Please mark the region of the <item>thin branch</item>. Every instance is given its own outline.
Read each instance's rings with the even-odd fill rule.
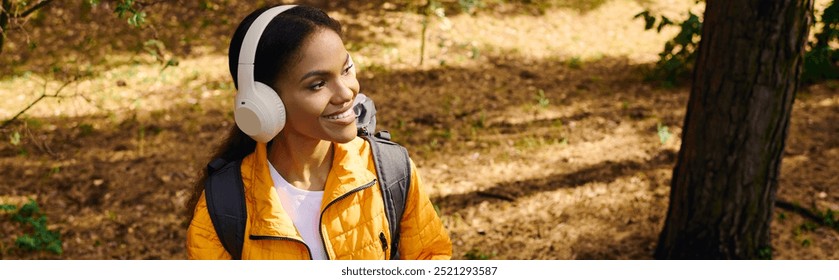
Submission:
[[[42,142],[38,142],[36,137],[35,136],[31,131],[28,126],[27,127],[26,125],[25,130],[27,134],[33,143],[43,152],[47,153],[52,156],[55,157],[56,155],[49,147],[46,142],[46,141]]]
[[[16,22],[20,18],[27,18],[31,14],[36,11],[44,7],[55,0],[43,0],[21,13],[12,12],[11,7],[11,2],[7,0],[3,0],[2,5],[0,8],[0,53],[2,53],[4,42],[5,44],[5,36],[8,28],[9,22]]]
[[[85,95],[78,92],[78,83],[77,85],[75,94],[71,96],[74,97],[80,97],[91,105],[97,108],[102,111],[107,111],[107,109],[100,105],[95,102]]]
[[[52,2],[54,0],[43,0],[33,6],[29,9],[18,15],[15,15],[15,17],[20,18],[24,18],[28,16],[30,14],[42,8]]]
[[[430,9],[433,0],[427,0],[425,5],[422,6],[423,17],[422,22],[421,38],[420,55],[420,59],[419,64],[420,68],[423,65],[427,33],[427,28],[429,24],[429,20],[431,12]]]
[[[511,202],[515,202],[516,198],[512,196],[504,194],[493,193],[484,191],[479,191],[476,193],[480,196],[489,197],[503,200]]]
[[[0,125],[0,129],[4,128],[14,121],[24,113],[27,111],[40,101],[45,98],[64,98],[69,96],[61,96],[59,95],[62,90],[70,84],[76,81],[78,77],[76,77],[71,80],[64,83],[55,93],[50,95],[46,94],[47,83],[45,82],[44,88],[44,92],[37,99],[30,103],[27,107],[20,111],[13,117],[5,121]]]
[[[810,210],[793,203],[782,200],[776,200],[775,205],[779,208],[793,212],[800,215],[805,218],[809,219],[821,225],[832,229],[839,232],[839,227],[833,221],[832,225],[825,221],[825,218],[818,214],[817,214]]]

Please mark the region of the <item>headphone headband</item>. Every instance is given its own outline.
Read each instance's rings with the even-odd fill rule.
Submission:
[[[254,63],[257,47],[259,40],[262,34],[270,22],[278,15],[296,6],[297,5],[283,5],[268,9],[258,16],[250,26],[243,40],[242,46],[240,50],[238,65],[253,65]]]

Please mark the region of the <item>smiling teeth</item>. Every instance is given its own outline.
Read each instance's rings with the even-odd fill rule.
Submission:
[[[337,115],[331,116],[326,116],[325,118],[333,120],[345,118],[355,114],[354,113],[353,110],[348,110],[343,113]]]

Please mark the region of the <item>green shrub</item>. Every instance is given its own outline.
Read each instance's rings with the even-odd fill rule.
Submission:
[[[0,210],[7,212],[14,212],[11,217],[12,221],[19,223],[25,228],[28,226],[31,230],[26,230],[28,232],[16,238],[15,245],[19,248],[28,251],[45,251],[54,253],[59,255],[63,253],[62,244],[60,237],[60,233],[47,229],[47,218],[42,214],[37,202],[31,200],[18,209],[13,205],[0,205]]]
[[[659,60],[647,76],[647,80],[656,80],[661,81],[666,85],[676,85],[683,78],[689,75],[696,61],[696,52],[700,40],[702,27],[702,21],[699,16],[689,11],[687,19],[677,25],[680,27],[679,33],[672,39],[666,42],[663,50],[659,55]],[[643,18],[645,22],[645,29],[648,30],[655,28],[658,33],[665,27],[677,24],[664,16],[657,16],[653,15],[648,11],[643,11],[633,18]]]
[[[696,53],[701,35],[702,19],[698,16],[689,11],[687,17],[684,21],[677,23],[664,16],[653,15],[648,9],[638,14],[633,18],[643,18],[646,30],[655,29],[659,33],[664,27],[675,25],[680,26],[680,32],[672,39],[665,43],[664,49],[659,55],[659,60],[647,76],[648,80],[660,81],[665,85],[671,86],[676,85],[690,74],[696,61]],[[824,80],[839,79],[839,52],[829,44],[839,42],[839,6],[836,1],[832,1],[822,13],[821,18],[815,19],[823,24],[823,28],[814,35],[815,40],[809,42],[807,52],[805,53],[801,78],[801,83],[812,83]]]

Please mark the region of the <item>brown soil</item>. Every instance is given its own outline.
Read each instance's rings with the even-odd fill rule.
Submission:
[[[557,0],[547,7],[496,5],[477,15],[453,14],[431,21],[425,64],[417,66],[420,16],[406,11],[410,6],[383,5],[381,11],[355,14],[337,6],[331,12],[347,26],[347,43],[361,67],[361,88],[379,104],[379,125],[408,147],[453,239],[455,259],[650,259],[666,214],[671,174],[678,150],[689,87],[663,88],[644,81],[644,74],[670,33],[646,32],[632,16],[644,8],[637,3],[665,6],[675,1],[587,1],[584,9]],[[161,70],[152,58],[113,47],[114,57],[108,57],[97,74],[67,87],[89,98],[48,99],[32,108],[21,120],[1,130],[0,163],[5,179],[0,184],[0,203],[21,204],[31,198],[45,211],[50,229],[60,232],[65,253],[28,252],[14,247],[14,240],[24,229],[0,213],[0,259],[185,259],[185,202],[190,196],[192,183],[223,135],[233,125],[229,111],[232,93],[223,48],[209,38],[168,50],[166,54],[182,58],[179,66]],[[837,82],[827,82],[801,88],[795,102],[777,198],[809,208],[839,211],[839,138]],[[839,259],[839,233],[826,227],[805,227],[810,221],[797,214],[776,208],[772,232],[775,259]],[[44,76],[29,77],[21,73],[25,69],[39,69],[67,54],[42,53],[41,60],[29,53],[19,46],[6,49],[3,60],[27,58],[6,72],[0,81],[0,98],[10,101],[0,107],[3,120],[10,117],[42,93],[57,90],[59,82],[43,84]],[[212,29],[232,30],[235,20],[251,8],[238,4],[224,26],[194,30],[200,34],[225,34]],[[32,41],[53,40],[49,32],[31,31]],[[663,125],[672,136],[662,142],[657,133]],[[21,144],[13,145],[9,139],[17,132]],[[112,10],[91,12],[106,18]]]

